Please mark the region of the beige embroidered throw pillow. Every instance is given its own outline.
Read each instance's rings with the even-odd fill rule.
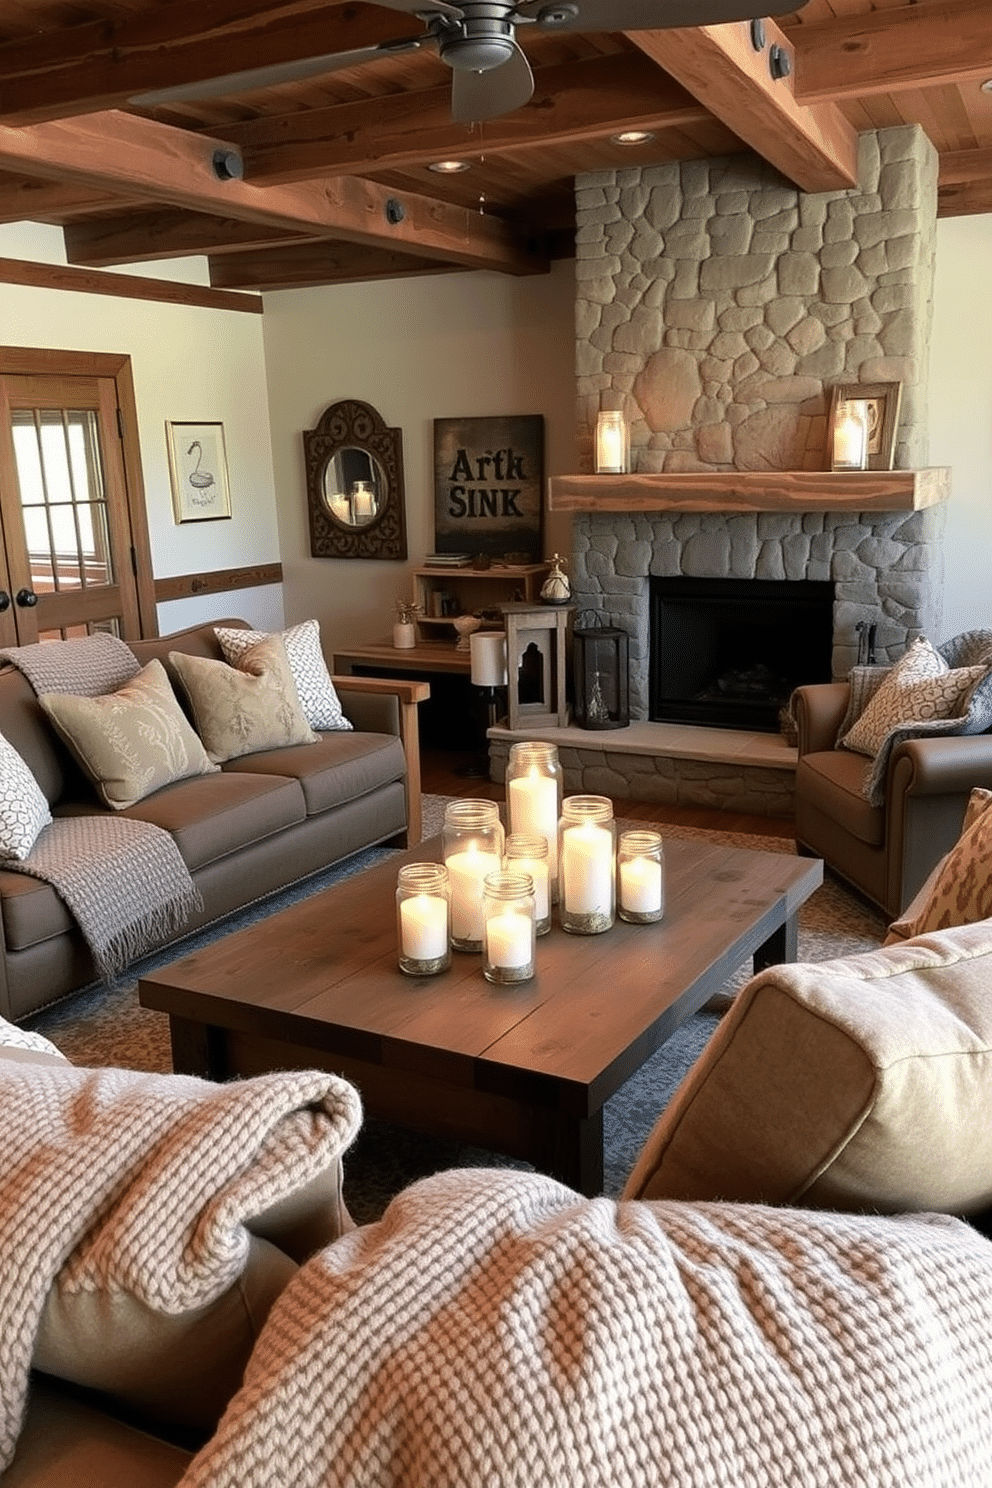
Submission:
[[[154,659],[113,693],[90,697],[56,693],[40,694],[39,701],[56,730],[94,784],[102,801],[114,810],[124,809],[171,782],[217,770],[181,709],[161,661]]]
[[[312,728],[319,730],[350,730],[353,726],[344,714],[338,695],[327,669],[319,639],[319,622],[314,618],[288,628],[281,633],[304,715]],[[255,645],[266,637],[267,633],[254,630],[229,627],[213,627],[226,661],[235,666],[240,665],[240,659]]]
[[[963,716],[970,692],[989,670],[985,665],[952,670],[927,639],[920,637],[892,668],[852,727],[839,741],[845,748],[874,757],[890,733],[901,726]]]
[[[302,710],[283,640],[271,634],[244,653],[235,668],[227,663],[172,651],[168,656],[189,698],[197,730],[210,759],[218,763],[262,750],[319,742]]]

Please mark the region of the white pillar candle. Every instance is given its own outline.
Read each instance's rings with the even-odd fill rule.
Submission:
[[[442,898],[426,895],[416,895],[400,902],[401,940],[402,955],[407,959],[421,961],[432,961],[445,957],[448,947],[448,923],[447,902]]]
[[[483,882],[486,875],[501,870],[501,858],[496,854],[484,852],[471,845],[464,850],[445,859],[451,886],[451,931],[453,940],[481,942],[483,937]]]
[[[532,958],[531,938],[532,928],[529,915],[511,912],[491,917],[486,921],[485,933],[486,939],[486,958],[491,966],[506,969],[526,967]]]
[[[507,870],[529,874],[533,880],[535,905],[535,921],[541,921],[549,917],[550,911],[550,880],[548,860],[514,856],[506,861]]]
[[[614,868],[613,839],[610,831],[590,821],[564,830],[562,835],[561,898],[564,910],[571,914],[610,913]]]
[[[557,860],[558,790],[556,781],[543,775],[532,774],[509,780],[507,804],[510,833],[543,835],[547,840],[549,849],[548,866],[550,877],[555,878],[558,872]]]
[[[353,494],[354,507],[356,519],[370,519],[374,513],[374,494],[366,490],[356,490]]]
[[[662,908],[663,879],[661,862],[651,857],[637,857],[621,862],[619,868],[620,890],[620,906],[633,913],[643,914],[658,913]]]

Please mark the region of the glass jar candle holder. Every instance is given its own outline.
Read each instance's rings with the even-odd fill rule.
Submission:
[[[483,882],[486,876],[502,869],[505,837],[497,803],[484,800],[456,800],[447,805],[442,832],[442,856],[449,875],[451,902],[451,944],[455,950],[479,952],[483,945]]]
[[[558,901],[558,824],[561,813],[562,791],[562,774],[556,745],[542,742],[522,742],[511,745],[506,772],[506,787],[508,830],[512,834],[543,835],[548,841],[548,864],[552,904]]]
[[[483,892],[483,974],[488,981],[501,984],[519,983],[533,978],[535,968],[535,904],[532,878],[526,873],[501,871],[486,876]]]
[[[609,929],[616,920],[616,833],[612,803],[608,798],[592,795],[576,795],[564,799],[559,830],[559,916],[562,929],[575,934],[597,934]]]
[[[543,835],[526,833],[511,833],[506,837],[504,867],[509,872],[526,873],[533,880],[535,933],[539,937],[551,930],[551,906],[548,840]]]
[[[447,868],[435,863],[413,863],[399,869],[396,893],[399,966],[404,973],[415,976],[428,976],[442,972],[450,966],[450,889]]]
[[[622,832],[619,839],[617,857],[617,876],[618,880],[617,911],[621,919],[633,923],[650,923],[662,919],[664,912],[664,867],[663,844],[660,832],[644,829]]]

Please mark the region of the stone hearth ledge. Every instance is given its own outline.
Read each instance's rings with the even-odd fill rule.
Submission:
[[[491,780],[503,783],[511,745],[524,740],[547,741],[558,747],[566,793],[593,793],[615,798],[744,812],[771,817],[791,817],[794,812],[794,782],[797,752],[780,734],[639,721],[619,730],[595,731],[573,727],[512,731],[499,725],[488,730]]]

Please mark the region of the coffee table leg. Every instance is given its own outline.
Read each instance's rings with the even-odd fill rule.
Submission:
[[[602,1195],[604,1175],[603,1142],[603,1113],[601,1109],[587,1118],[567,1117],[563,1115],[549,1117],[547,1155],[544,1161],[537,1160],[537,1165],[563,1183],[588,1197]]]
[[[225,1080],[229,1073],[223,1047],[224,1041],[223,1030],[198,1022],[170,1015],[170,1039],[174,1072],[193,1075],[217,1081]]]
[[[798,914],[792,914],[753,954],[753,969],[755,973],[771,966],[797,961],[798,951]]]

